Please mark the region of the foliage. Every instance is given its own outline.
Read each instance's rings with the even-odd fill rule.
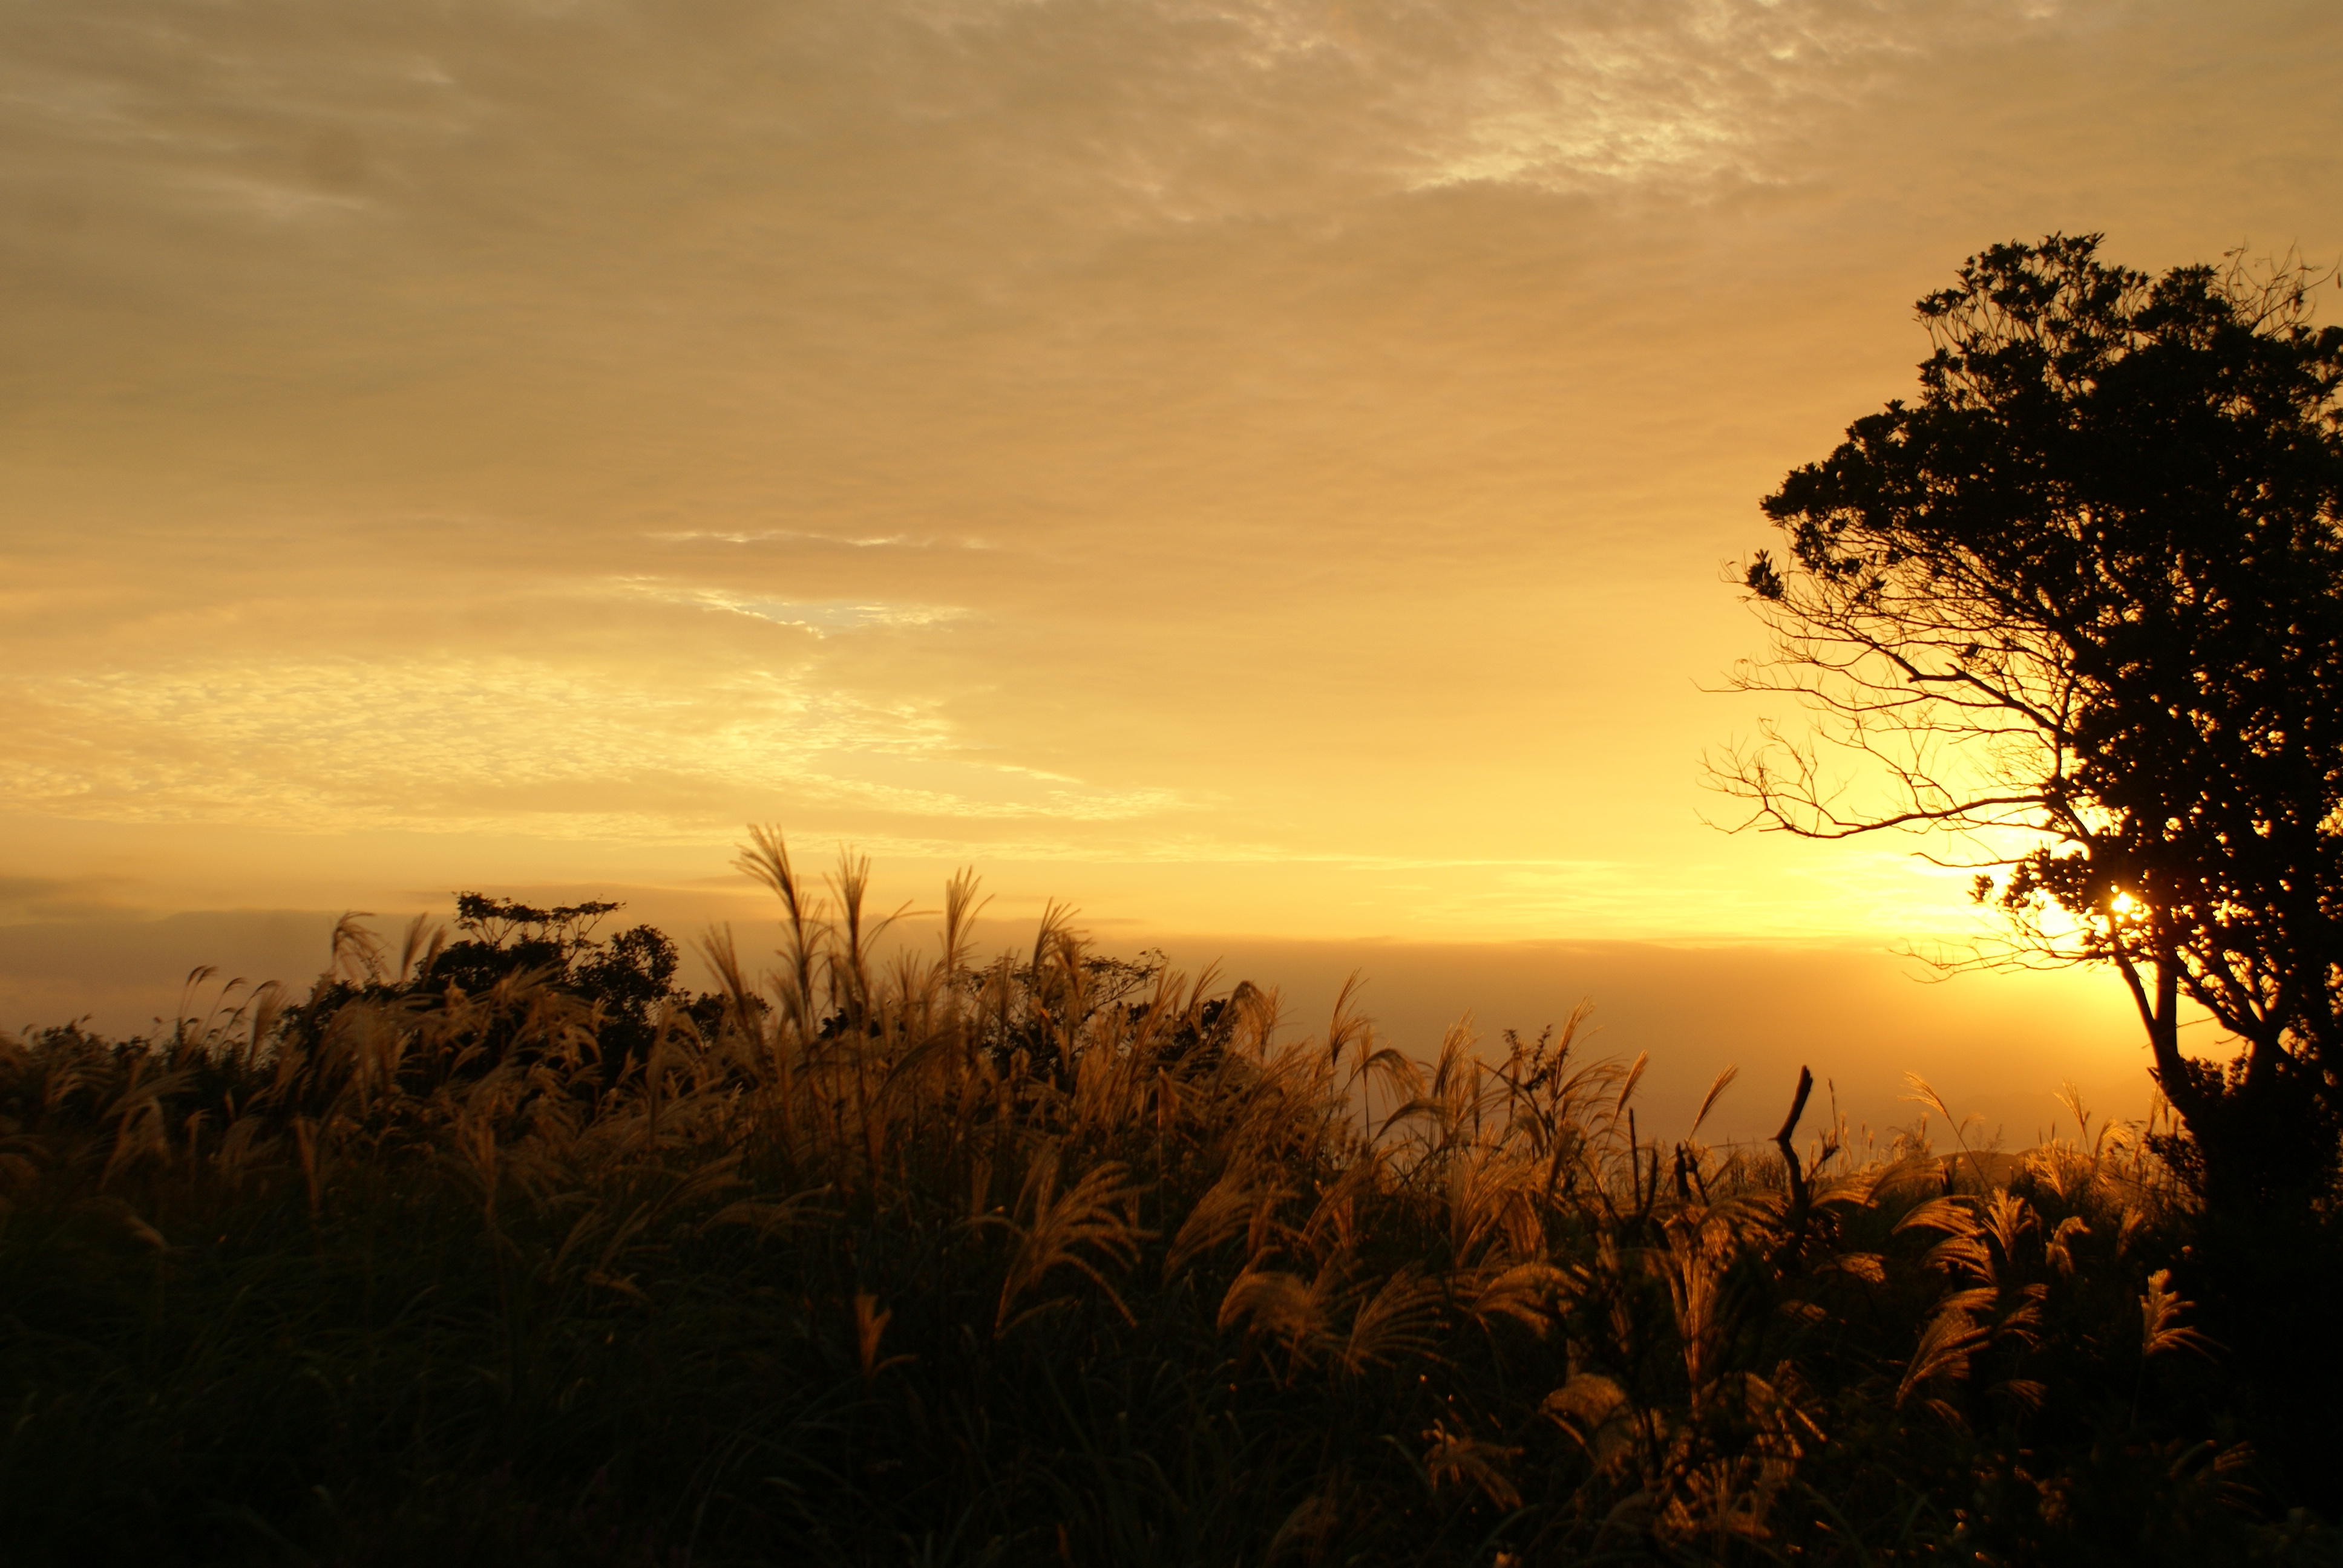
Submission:
[[[305,1002],[287,1011],[281,1022],[301,1049],[315,1049],[318,1034],[352,1000],[427,1006],[449,995],[513,1000],[542,991],[587,1004],[582,1036],[608,1075],[646,1056],[657,1033],[657,1011],[689,1000],[674,983],[680,956],[673,940],[653,926],[638,925],[601,940],[592,934],[601,920],[623,906],[606,900],[543,908],[470,891],[456,892],[456,939],[421,916],[409,925],[395,965],[382,941],[355,916],[345,917],[334,931],[329,972]],[[471,1060],[484,1067],[533,1039],[526,1011],[507,1006],[499,1024],[488,1027],[476,1042]],[[695,1016],[701,1024],[714,1022],[714,999],[705,1000]]]
[[[777,968],[755,981],[724,933],[704,944],[720,988],[707,1006],[665,998],[641,1055],[602,1050],[611,1014],[539,964],[466,987],[328,979],[303,1013],[260,996],[120,1045],[64,1029],[0,1045],[1,1520],[13,1562],[1107,1563],[2332,1560],[2335,1534],[2269,1494],[2195,1309],[2187,1206],[2137,1129],[2102,1126],[2024,1156],[1932,1153],[1919,1131],[1858,1160],[1843,1127],[1749,1150],[1653,1139],[1635,1120],[1641,1064],[1585,1059],[1573,1022],[1483,1060],[1459,1030],[1425,1062],[1387,1048],[1345,1004],[1320,1038],[1282,1040],[1273,994],[1101,961],[1054,910],[1028,953],[971,962],[972,878],[948,890],[940,952],[880,954],[853,859],[819,897],[769,834],[749,855],[784,906]]]
[[[2024,951],[2114,964],[2129,986],[2154,1046],[2157,1078],[2194,1135],[2212,1203],[2230,1211],[2316,1201],[2332,1182],[2343,1105],[2343,329],[2309,321],[2313,272],[2181,266],[2156,278],[2099,260],[2096,236],[1989,248],[1918,307],[1936,347],[1921,369],[1921,397],[1857,420],[1831,457],[1795,470],[1763,505],[1789,547],[1785,562],[1758,552],[1745,582],[1777,638],[1774,662],[1745,672],[1744,685],[1807,697],[1816,723],[1804,739],[1775,731],[1718,769],[1762,825],[1823,839],[1913,826],[1959,832],[1981,863],[1976,892],[2011,915]],[[2227,1071],[2185,1056],[2177,1036],[2184,997],[2243,1043]],[[1885,796],[1850,795],[1826,765],[1831,753],[1884,764]]]

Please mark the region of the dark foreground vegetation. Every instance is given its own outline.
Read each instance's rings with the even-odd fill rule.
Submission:
[[[751,859],[785,902],[778,970],[759,981],[715,939],[716,996],[672,993],[674,950],[653,931],[594,940],[595,907],[548,911],[475,899],[457,944],[416,936],[396,958],[347,927],[334,974],[298,1007],[262,995],[153,1039],[112,1044],[65,1028],[0,1044],[0,1522],[10,1563],[2336,1563],[2338,1539],[2313,1509],[2325,1454],[2226,1347],[2195,1204],[2135,1128],[2096,1125],[2021,1157],[1931,1152],[1922,1132],[1856,1151],[1818,1099],[1782,1144],[1722,1151],[1635,1118],[1636,1066],[1587,1058],[1567,1028],[1477,1056],[1458,1035],[1425,1062],[1382,1048],[1355,1017],[1282,1044],[1271,996],[1099,957],[1053,919],[1028,951],[980,965],[966,950],[972,884],[949,890],[940,952],[878,960],[852,864],[821,908],[769,838]],[[2331,1250],[2304,1231],[2300,1283],[2328,1289]]]

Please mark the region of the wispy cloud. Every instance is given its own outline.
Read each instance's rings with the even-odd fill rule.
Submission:
[[[805,179],[822,159],[849,179],[892,179],[951,226],[985,201],[1057,225],[1085,211],[1111,222],[1242,216],[1453,183],[1501,183],[1570,191],[1655,182],[1765,179],[1802,105],[1882,90],[1901,62],[2123,6],[2026,0],[1593,0],[1427,6],[1400,0],[813,0],[784,9],[721,11],[627,0],[586,6],[490,5],[464,11],[386,3],[338,31],[292,25],[298,7],[270,3],[218,13],[117,0],[18,17],[0,32],[12,63],[0,68],[0,112],[55,157],[92,156],[272,219],[338,214],[375,201],[413,215],[506,191],[514,222],[561,221],[566,187],[626,180],[610,157],[621,139],[645,178],[687,165],[701,182],[762,166],[768,178]],[[868,206],[821,179],[806,214],[834,219]],[[455,165],[494,146],[513,161],[465,177]],[[579,91],[591,95],[597,125],[579,119]],[[520,155],[515,138],[564,136]]]
[[[962,551],[994,551],[1001,547],[976,538],[943,538],[900,533],[870,537],[847,537],[816,531],[779,528],[752,529],[684,529],[650,531],[645,538],[662,543],[711,542],[737,546],[806,546],[850,550],[903,551],[958,550]]]
[[[287,829],[498,829],[620,839],[695,837],[786,808],[952,820],[1121,820],[1180,808],[1170,790],[1101,788],[969,754],[949,722],[926,705],[855,700],[799,675],[752,669],[678,684],[586,668],[508,659],[434,664],[347,661],[116,671],[19,683],[5,709],[14,733],[37,739],[0,759],[0,792],[20,808],[117,822],[226,821]]]
[[[1519,184],[1554,192],[1778,176],[1775,161],[1804,104],[1843,101],[1887,87],[1897,65],[2056,22],[2066,9],[2107,12],[2108,4],[2066,6],[2045,0],[1976,0],[1949,6],[1910,0],[1558,0],[1557,4],[1419,5],[1398,0],[1143,0],[1100,11],[1037,0],[911,0],[903,9],[950,37],[967,75],[999,70],[1003,51],[1021,53],[1019,104],[1047,105],[1054,121],[1074,106],[1094,174],[1141,205],[1181,217],[1226,215],[1372,188],[1415,189],[1465,183]],[[979,96],[964,75],[939,66],[924,85],[930,111],[1008,135],[1034,169],[1067,166],[1022,139],[1021,123],[1039,117],[998,96]],[[1114,90],[1084,92],[1070,77],[1077,71],[1104,71]]]
[[[1051,890],[1120,915],[1182,897],[1194,920],[1313,929],[1645,930],[1911,920],[1903,861],[1798,879],[1779,846],[1701,829],[1693,759],[1744,719],[1694,689],[1757,642],[1715,565],[1764,542],[1752,498],[1907,381],[1926,346],[1907,306],[1976,246],[2057,226],[2108,228],[2124,260],[2161,266],[2250,239],[2331,249],[2343,169],[2331,126],[2343,12],[2279,0],[2193,7],[2132,0],[77,0],[0,8],[0,799],[78,846],[204,843],[88,824],[221,823],[307,834],[274,864],[326,883],[397,828],[563,835],[560,877],[596,878],[652,839],[677,872],[717,866],[739,820],[779,819],[799,837],[1049,862]],[[0,869],[65,875],[66,850]]]
[[[613,579],[612,587],[621,594],[739,615],[775,625],[802,629],[818,637],[873,628],[905,628],[940,626],[966,618],[970,613],[961,607],[830,599],[802,600],[745,594],[722,588],[687,586],[650,578],[628,577]]]

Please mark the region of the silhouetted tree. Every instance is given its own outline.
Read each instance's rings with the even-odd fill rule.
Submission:
[[[305,1001],[286,1012],[287,1028],[315,1037],[348,1001],[360,997],[425,1000],[455,991],[477,998],[493,995],[501,983],[528,981],[594,1007],[593,1048],[600,1056],[606,1077],[615,1077],[628,1060],[647,1058],[659,1027],[659,1008],[672,1002],[704,1028],[711,1027],[723,1004],[716,996],[691,998],[674,984],[680,955],[672,938],[645,923],[598,939],[594,930],[620,903],[604,900],[544,908],[471,891],[456,893],[456,939],[419,920],[409,930],[405,951],[394,964],[373,934],[349,918],[336,930],[336,966]],[[480,1070],[500,1058],[523,1020],[516,1015],[489,1031],[477,1063]]]
[[[2153,1049],[2156,1078],[2191,1132],[2207,1203],[2223,1210],[2305,1202],[2332,1182],[2343,1094],[2343,329],[2310,323],[2309,294],[2328,277],[2301,267],[2180,266],[2156,277],[2101,261],[2096,235],[1985,250],[1917,307],[1936,347],[1921,368],[1921,396],[1856,421],[1829,458],[1795,470],[1762,505],[1786,541],[1786,560],[1758,551],[1744,581],[1775,638],[1773,658],[1737,672],[1743,689],[1799,693],[1814,719],[1802,734],[1765,725],[1759,740],[1711,763],[1715,781],[1752,806],[1751,823],[1821,839],[1906,827],[1960,836],[1978,895],[2011,917],[2016,959],[2107,961],[2127,983]],[[2197,1003],[2242,1043],[2226,1070],[2182,1054],[2182,999]]]
[[[468,891],[457,894],[457,928],[466,935],[439,950],[423,970],[421,984],[435,989],[454,983],[468,992],[482,992],[507,976],[538,970],[550,987],[596,1005],[602,1022],[596,1035],[608,1070],[648,1055],[657,1026],[657,1010],[663,1001],[687,1001],[674,985],[679,958],[675,941],[655,927],[639,924],[601,940],[593,935],[601,920],[623,906],[605,900],[542,908]]]

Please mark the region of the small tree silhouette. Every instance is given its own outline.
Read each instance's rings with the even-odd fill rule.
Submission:
[[[588,1003],[597,1010],[594,1041],[607,1076],[615,1078],[629,1061],[648,1058],[664,1005],[680,1007],[703,1024],[712,1022],[722,1004],[715,996],[690,997],[675,984],[679,955],[675,941],[655,927],[640,924],[603,939],[593,934],[602,920],[624,906],[606,900],[545,908],[472,891],[456,892],[456,937],[420,916],[410,926],[397,962],[356,913],[345,917],[334,931],[334,966],[307,1000],[286,1010],[286,1024],[296,1035],[313,1040],[344,1004],[359,998],[423,1000],[453,992],[487,997],[506,985],[518,996],[532,984]],[[478,1070],[499,1060],[520,1027],[518,1013],[486,1036]]]
[[[2156,278],[2099,260],[2097,235],[1988,248],[1917,307],[1935,343],[1918,397],[1857,420],[1829,458],[1795,469],[1763,505],[1788,547],[1783,561],[1759,550],[1741,578],[1775,638],[1772,658],[1735,671],[1739,689],[1796,693],[1813,718],[1801,734],[1764,724],[1758,740],[1711,759],[1711,780],[1750,808],[1744,825],[1830,839],[1898,827],[1949,833],[1961,848],[1941,858],[1976,869],[1976,895],[2010,918],[2011,944],[1980,961],[2106,961],[2122,973],[2153,1047],[2156,1079],[2189,1129],[2207,1203],[2227,1210],[2307,1202],[2333,1181],[2343,1091],[2343,329],[2311,324],[2311,294],[2334,276],[2288,265],[2177,267]],[[2226,1069],[2184,1056],[2178,1035],[2183,998],[2202,1007],[2241,1043]]]

